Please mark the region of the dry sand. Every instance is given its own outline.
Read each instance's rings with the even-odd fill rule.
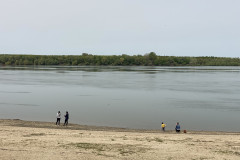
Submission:
[[[240,159],[240,133],[212,132],[190,132],[178,134],[172,131],[162,132],[158,130],[134,130],[117,128],[103,127],[86,126],[71,124],[67,127],[61,126],[57,126],[53,123],[45,122],[33,122],[18,120],[0,120],[0,160],[26,160],[30,159],[37,160],[162,160],[179,160],[183,159],[190,160],[205,160],[210,159],[223,160],[227,159],[235,160]]]

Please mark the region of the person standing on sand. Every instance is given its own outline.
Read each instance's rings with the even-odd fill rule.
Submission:
[[[56,125],[60,125],[61,114],[60,111],[58,111],[56,117],[57,118]]]
[[[180,132],[180,125],[178,121],[175,128],[176,132]]]
[[[66,125],[67,127],[68,124],[69,114],[67,110],[65,116],[64,114],[65,119],[64,126]]]
[[[165,125],[162,121],[161,128],[162,126],[162,131],[165,131],[166,123]]]

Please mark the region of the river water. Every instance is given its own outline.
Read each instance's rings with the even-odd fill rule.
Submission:
[[[229,131],[240,131],[240,67],[135,67],[98,67],[92,66],[70,67],[48,66],[13,67],[3,66],[0,69],[0,119],[18,119],[36,121],[50,121],[55,122],[57,110],[62,112],[62,123],[65,111],[69,111],[70,115],[69,123],[74,123],[88,125],[107,126],[142,129],[160,129],[162,120],[167,124],[166,130],[173,130],[175,126],[176,122],[180,122],[181,128],[188,130]]]

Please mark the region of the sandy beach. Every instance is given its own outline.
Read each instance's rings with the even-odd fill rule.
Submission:
[[[225,160],[233,160],[240,159],[240,133],[212,132],[207,132],[187,131],[187,133],[182,133],[178,134],[173,131],[162,132],[161,130],[135,130],[120,128],[90,126],[71,124],[67,127],[63,126],[57,126],[52,122],[39,122],[16,120],[0,120],[0,160],[25,160],[29,159],[40,160],[107,160],[177,160],[181,159],[192,160],[204,160],[208,159]]]

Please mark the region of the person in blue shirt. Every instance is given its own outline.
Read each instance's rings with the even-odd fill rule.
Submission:
[[[178,121],[175,128],[176,132],[180,132],[180,126]]]

